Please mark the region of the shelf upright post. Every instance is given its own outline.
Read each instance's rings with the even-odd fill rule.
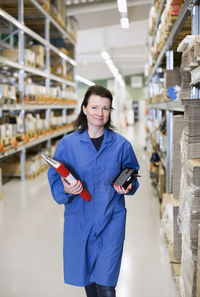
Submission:
[[[24,31],[20,29],[18,29],[18,40],[19,38],[18,47],[18,53],[19,65],[20,63],[23,67],[24,65]],[[19,95],[20,103],[23,104],[24,102],[24,69],[20,69],[19,72],[19,79],[18,77],[19,83]],[[25,148],[23,148],[20,153],[20,157],[21,173],[21,179],[24,180],[25,180],[25,164],[26,152]],[[18,20],[23,26],[24,24],[24,2],[23,0],[19,0],[18,3]]]
[[[47,74],[50,75],[50,49],[46,44],[45,48],[46,54],[45,66],[45,70]],[[50,20],[45,15],[45,40],[49,42],[50,42]],[[47,76],[45,80],[45,84],[46,88],[50,94],[50,80],[49,76]],[[50,109],[47,109],[45,113],[45,118],[46,120],[50,120]],[[46,145],[47,149],[50,149],[51,145],[51,139],[50,137],[47,141]]]
[[[46,54],[45,58],[46,56],[45,65],[45,71],[49,76],[50,72],[50,49],[46,44],[45,48]],[[50,42],[50,22],[48,18],[46,16],[45,19],[45,40],[48,42]],[[50,78],[48,77],[46,77],[45,81],[45,85],[49,90],[50,86]]]
[[[200,33],[200,5],[195,5],[192,10],[192,35],[199,35]],[[194,99],[198,99],[200,94],[200,91],[198,87],[194,86],[193,88],[192,86],[191,93],[191,98]]]
[[[167,152],[166,156],[167,160],[166,165],[166,192],[168,193],[172,193],[172,180],[173,160],[173,149],[172,151],[173,145],[173,112],[168,110],[166,112],[167,136]],[[166,66],[167,70],[173,70],[174,66],[174,54],[173,50],[168,50],[166,53]]]
[[[50,117],[51,109],[49,108],[45,110],[45,118],[47,122],[50,122]],[[49,149],[50,149],[51,145],[51,139],[50,137],[47,141],[47,143],[46,148]]]
[[[11,33],[14,32],[14,27],[12,23],[10,23],[9,26],[10,32],[11,32],[9,40],[10,48],[13,48],[14,46],[14,35]]]
[[[18,53],[19,65],[20,63],[23,67],[24,65],[24,32],[22,29],[18,29],[18,40],[19,38],[18,47]],[[24,100],[24,69],[20,69],[19,72],[19,89],[20,103],[23,104]],[[24,24],[24,2],[23,0],[19,0],[18,3],[18,20],[23,26]]]

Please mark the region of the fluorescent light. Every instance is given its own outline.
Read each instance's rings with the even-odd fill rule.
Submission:
[[[76,75],[75,78],[76,80],[84,83],[90,86],[96,85],[95,84],[95,83],[89,80],[78,75]]]
[[[117,0],[118,8],[119,12],[123,13],[126,12],[127,12],[127,5],[126,0]]]
[[[104,51],[100,53],[102,54],[101,55],[104,60],[105,58],[105,60],[110,58],[109,54],[107,53],[109,52]]]
[[[108,67],[111,72],[116,80],[118,81],[121,86],[125,87],[125,84],[123,79],[119,72],[119,71],[116,67],[111,59],[109,54],[107,53],[109,52],[104,51],[100,53],[102,54],[101,55]]]
[[[128,29],[129,27],[129,21],[127,17],[123,17],[120,19],[121,25],[121,27],[124,29]]]

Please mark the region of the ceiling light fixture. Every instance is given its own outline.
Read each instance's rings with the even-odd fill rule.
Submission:
[[[127,12],[127,4],[126,0],[117,0],[118,8],[119,12],[123,13]]]
[[[126,0],[117,0],[118,8],[119,11],[121,16],[120,20],[121,26],[124,29],[128,29],[129,27],[129,22],[127,14],[127,4]]]
[[[116,80],[117,80],[122,87],[125,87],[125,83],[121,75],[111,59],[109,53],[105,51],[102,51],[101,54],[102,58],[104,59],[106,64]]]
[[[127,17],[123,17],[120,19],[121,25],[121,27],[124,29],[128,29],[129,27],[129,19]]]
[[[78,75],[76,75],[75,78],[76,80],[88,85],[91,86],[95,85],[95,83],[89,80]]]

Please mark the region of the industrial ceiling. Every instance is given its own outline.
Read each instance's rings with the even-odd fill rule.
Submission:
[[[101,52],[105,50],[109,53],[110,57],[122,76],[132,75],[142,73],[144,72],[144,65],[146,61],[146,49],[148,30],[148,19],[149,11],[153,0],[135,0],[127,1],[127,15],[129,20],[130,26],[128,29],[122,29],[120,25],[120,14],[117,5],[117,0],[66,0],[67,8],[67,15],[76,17],[77,23],[77,44],[76,48],[77,74],[91,80],[97,80],[107,78],[113,78],[111,73],[101,56]]]

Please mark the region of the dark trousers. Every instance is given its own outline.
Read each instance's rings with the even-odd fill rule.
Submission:
[[[115,287],[104,286],[94,283],[86,286],[85,285],[85,289],[87,297],[116,297],[115,292]]]

